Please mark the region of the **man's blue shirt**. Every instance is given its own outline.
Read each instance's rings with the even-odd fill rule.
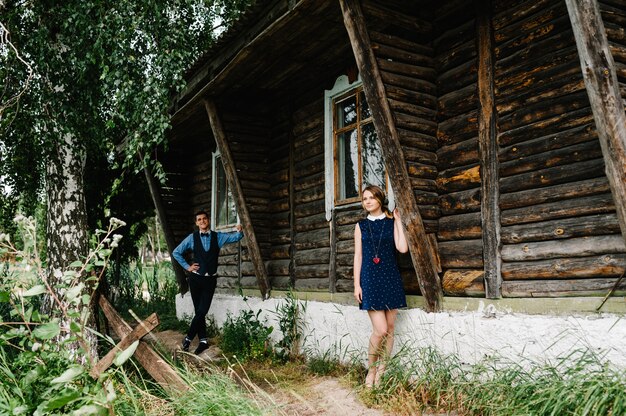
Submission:
[[[189,250],[193,250],[194,246],[193,233],[191,233],[175,248],[172,254],[175,259],[186,271],[190,266],[183,257],[183,253]],[[217,235],[217,241],[220,248],[227,244],[239,241],[243,238],[243,232],[231,232],[227,233],[213,231],[209,231],[212,233],[215,232]],[[209,250],[211,242],[210,234],[208,232],[205,234],[200,232],[200,238],[205,251]]]

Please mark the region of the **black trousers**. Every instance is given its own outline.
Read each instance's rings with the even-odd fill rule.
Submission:
[[[206,338],[206,316],[209,310],[215,290],[217,281],[217,276],[201,276],[194,273],[190,273],[189,278],[189,288],[195,312],[195,315],[191,322],[187,337],[192,341],[197,334],[200,339]]]

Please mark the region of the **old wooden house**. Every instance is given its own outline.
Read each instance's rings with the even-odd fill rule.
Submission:
[[[193,212],[210,209],[213,229],[227,229],[240,220],[247,237],[240,245],[226,246],[222,252],[218,288],[257,288],[266,296],[270,289],[294,289],[303,292],[352,292],[353,226],[364,214],[360,204],[360,191],[367,182],[383,186],[402,213],[411,253],[400,259],[407,294],[423,294],[427,310],[438,310],[443,296],[502,297],[548,297],[605,295],[626,269],[626,196],[626,0],[474,0],[260,0],[217,41],[187,74],[187,88],[174,99],[169,150],[159,157],[167,174],[166,186],[150,185],[171,249],[193,229]]]

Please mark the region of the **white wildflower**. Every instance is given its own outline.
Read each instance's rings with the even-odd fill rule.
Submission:
[[[14,222],[19,222],[24,220],[25,218],[22,214],[18,214],[14,219]]]
[[[0,233],[0,242],[4,241],[6,236],[6,234],[2,233]]]
[[[115,228],[126,226],[126,223],[123,221],[115,217],[111,217],[110,220],[110,225]]]
[[[32,346],[32,351],[35,352],[39,350],[42,346],[42,344],[38,342],[35,342]]]
[[[63,275],[62,271],[58,269],[54,270],[53,274],[55,278],[60,279]]]

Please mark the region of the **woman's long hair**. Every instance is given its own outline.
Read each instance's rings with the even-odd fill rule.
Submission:
[[[393,218],[392,212],[388,209],[387,204],[386,197],[384,192],[379,186],[373,185],[367,185],[363,190],[363,192],[367,191],[371,192],[373,196],[379,203],[384,214],[389,218]]]

